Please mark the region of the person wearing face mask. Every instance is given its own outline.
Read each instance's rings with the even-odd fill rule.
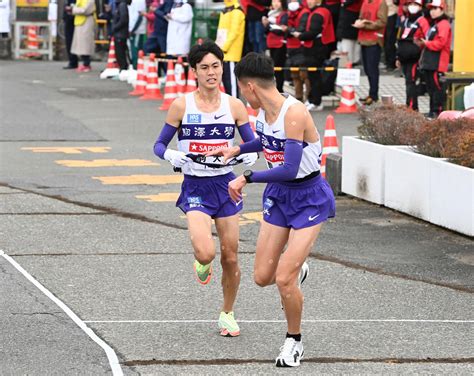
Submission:
[[[332,19],[332,15],[327,8],[321,6],[322,0],[307,0],[309,15],[304,32],[295,32],[291,35],[298,38],[303,42],[306,64],[309,67],[322,67],[324,61],[329,58],[329,48],[330,44],[335,42],[335,37]],[[311,71],[307,73],[311,82],[311,92],[307,109],[310,111],[323,111],[322,96],[322,83],[321,72],[318,68],[315,72]]]
[[[292,36],[292,32],[304,32],[309,14],[309,10],[297,0],[291,0],[288,4],[288,28],[282,27],[286,33],[287,50],[288,56],[287,65],[291,67],[303,67],[305,64],[305,59],[302,41],[298,38]],[[290,71],[293,82],[295,91],[295,98],[303,102],[309,98],[310,94],[310,82],[308,77],[308,73],[306,70]],[[309,102],[306,103],[308,106]]]
[[[286,60],[286,47],[284,41],[284,35],[285,33],[282,26],[287,26],[288,24],[287,4],[286,0],[272,0],[272,9],[268,14],[268,15],[262,18],[262,23],[267,33],[267,46],[268,48],[275,67],[284,67]],[[275,74],[277,88],[279,92],[283,92],[284,75],[284,71],[277,71]]]
[[[407,5],[407,15],[401,25],[398,42],[396,67],[401,67],[405,78],[406,90],[406,105],[414,110],[418,110],[418,98],[416,84],[418,78],[418,63],[421,53],[421,49],[414,42],[414,40],[423,38],[429,28],[429,22],[423,15],[423,0],[408,0]]]
[[[429,10],[431,19],[431,27],[426,34],[424,38],[419,39],[415,39],[415,43],[423,50],[420,60],[420,67],[424,74],[426,85],[430,98],[430,110],[427,116],[429,118],[436,118],[443,110],[445,99],[445,93],[439,81],[440,77],[448,70],[451,40],[452,34],[449,19],[445,13],[446,7],[445,0],[433,0],[426,6]]]
[[[238,97],[238,90],[237,81],[234,74],[234,69],[236,62],[240,61],[242,55],[244,40],[246,16],[238,0],[224,0],[225,7],[220,15],[217,32],[216,43],[222,50],[224,54],[223,76],[222,80],[226,93],[235,97]]]

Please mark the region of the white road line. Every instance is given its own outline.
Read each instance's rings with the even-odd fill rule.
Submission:
[[[0,250],[0,256],[2,256],[26,278],[58,306],[96,343],[105,351],[114,376],[123,376],[123,372],[118,360],[117,356],[113,349],[93,332],[77,315],[60,300],[55,296],[40,283],[36,280],[14,260],[2,250]]]
[[[432,320],[410,319],[339,319],[341,320],[335,319],[334,320],[328,319],[310,319],[304,320],[303,318],[302,323],[365,323],[363,322],[372,323],[417,323],[450,323],[463,324],[467,323],[472,324],[474,320]],[[85,320],[84,323],[152,323],[161,324],[184,323],[214,323],[219,320]],[[235,320],[240,323],[286,323],[286,320]]]

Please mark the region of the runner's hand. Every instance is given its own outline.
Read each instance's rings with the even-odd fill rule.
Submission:
[[[241,160],[246,166],[251,166],[255,164],[258,158],[259,158],[258,153],[245,153],[247,154],[238,155],[240,156],[236,157],[237,160]]]
[[[170,149],[167,149],[164,154],[164,158],[168,161],[175,167],[180,168],[185,164],[190,161],[191,161],[191,159],[187,157],[185,153],[183,152]]]
[[[223,148],[210,151],[205,153],[206,156],[224,156],[224,163],[225,163],[230,159],[240,154],[240,147],[236,146],[232,146],[234,147],[227,148]]]
[[[242,175],[229,182],[228,186],[228,190],[230,197],[233,201],[237,203],[241,201],[242,199],[242,191],[243,187],[247,184],[245,177]]]

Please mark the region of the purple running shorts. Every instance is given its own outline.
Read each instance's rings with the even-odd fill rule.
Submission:
[[[232,172],[227,174],[210,177],[200,177],[188,175],[184,175],[184,180],[181,187],[181,193],[175,205],[180,208],[185,213],[195,210],[203,212],[214,218],[218,218],[232,216],[242,210],[243,206],[242,200],[237,206],[231,199],[228,192],[228,183],[236,177]]]
[[[268,223],[278,226],[288,228],[299,229],[313,226],[335,216],[335,199],[331,188],[325,179],[319,175],[306,181],[300,182],[291,182],[269,183],[265,189],[263,196],[263,219]]]

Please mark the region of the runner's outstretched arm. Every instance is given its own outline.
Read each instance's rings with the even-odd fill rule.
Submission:
[[[175,167],[181,167],[190,160],[184,152],[179,151],[167,148],[177,131],[185,110],[185,101],[180,99],[174,101],[171,106],[168,112],[165,124],[154,146],[154,154],[163,159],[167,160]]]

